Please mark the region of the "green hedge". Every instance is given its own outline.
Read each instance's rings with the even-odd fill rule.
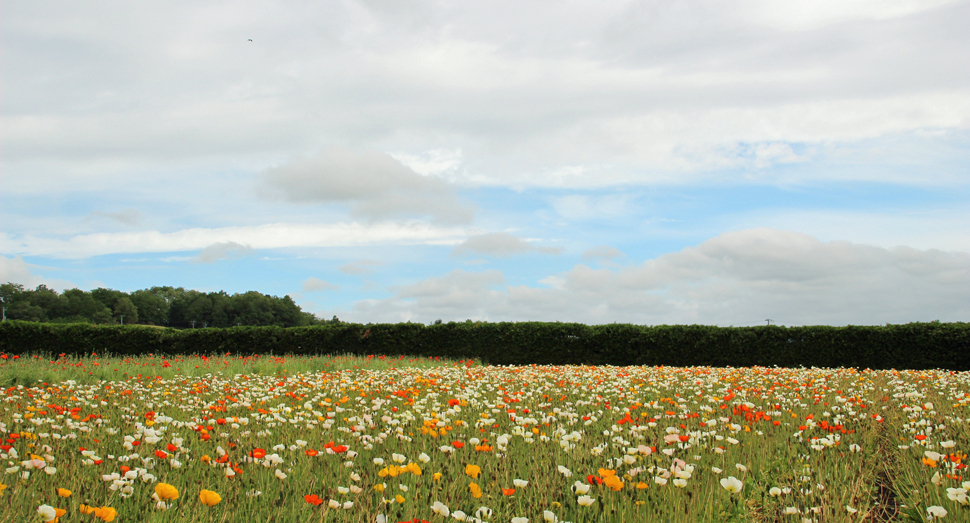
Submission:
[[[696,325],[644,326],[620,324],[592,326],[567,323],[452,323],[426,326],[414,323],[364,325],[347,323],[305,327],[247,327],[176,330],[137,326],[97,326],[85,324],[64,325],[11,321],[0,323],[0,352],[19,354],[25,352],[79,355],[94,353],[115,355],[164,354],[248,354],[261,353],[438,356],[454,359],[470,358],[492,364],[579,364],[616,365],[837,367],[914,369],[939,368],[970,371],[970,323],[914,323],[902,325],[830,327],[826,326],[789,327],[769,326],[729,328]]]

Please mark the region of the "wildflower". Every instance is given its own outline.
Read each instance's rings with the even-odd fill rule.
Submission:
[[[448,507],[439,501],[436,501],[432,504],[431,509],[434,513],[442,516],[447,518],[450,514],[450,511]]]
[[[592,505],[596,500],[588,495],[584,495],[577,498],[577,503],[583,506],[588,507]]]
[[[609,475],[604,482],[606,486],[610,488],[611,490],[616,491],[622,490],[624,484],[618,477],[614,475]]]
[[[591,488],[589,484],[585,484],[579,481],[577,481],[569,488],[574,494],[579,495],[587,494]]]
[[[571,477],[572,473],[569,469],[565,467],[560,465],[559,467],[558,465],[558,471],[566,477]]]
[[[781,495],[783,491],[779,488],[777,487],[773,487],[769,489],[769,495],[773,497],[777,497]]]
[[[94,516],[98,518],[107,523],[109,523],[113,521],[117,515],[117,511],[113,508],[105,506],[98,508],[94,508],[92,512]]]
[[[476,465],[471,464],[467,464],[465,470],[465,474],[473,478],[477,478],[481,471],[480,467]]]
[[[515,493],[516,489],[512,488],[502,488],[502,493],[507,496],[511,496]]]
[[[403,504],[405,502],[405,498],[401,495],[400,494],[395,496],[395,502],[399,504]]]
[[[69,497],[72,495],[72,491],[63,488],[59,488],[58,487],[57,492],[60,497]],[[1,488],[0,488],[1,491],[3,489]]]
[[[734,493],[740,492],[743,486],[743,482],[732,476],[727,477],[720,480],[721,486],[729,492]]]
[[[332,499],[331,498],[328,502],[328,507],[332,509],[339,509],[341,506],[340,502],[336,500]]]
[[[274,475],[281,480],[285,480],[287,476],[287,475],[280,470],[276,468]]]
[[[683,479],[678,478],[673,480],[674,487],[675,486],[681,488],[685,488],[687,484],[687,481]],[[616,489],[614,490],[618,490],[620,489]]]
[[[37,512],[45,522],[49,522],[54,521],[57,517],[54,507],[45,504],[38,507]]]
[[[845,507],[848,513],[853,514],[857,513],[858,511],[858,510],[848,505],[845,506]]]
[[[155,486],[155,492],[162,501],[170,500],[174,500],[179,497],[179,493],[177,489],[173,486],[169,484],[165,483],[160,483]]]
[[[528,518],[524,517],[514,517],[511,519],[511,523],[527,523],[529,522]]]
[[[439,472],[438,473],[434,473],[432,477],[433,477],[433,481],[438,481],[442,478],[443,474]]]
[[[546,522],[551,523],[559,523],[559,521],[556,515],[552,512],[546,509],[543,513],[543,518]]]
[[[523,488],[527,486],[528,485],[528,481],[520,479],[514,479],[513,482],[514,485],[519,488]]]
[[[471,494],[474,498],[481,498],[482,496],[482,492],[478,484],[476,483],[470,483],[469,486]]]
[[[948,513],[943,507],[939,506],[931,506],[926,509],[928,519],[939,518],[945,517]]]
[[[220,495],[215,492],[208,490],[201,490],[199,497],[200,502],[210,507],[215,505],[219,503],[222,499]]]
[[[492,518],[493,512],[490,508],[482,506],[475,512],[475,517],[485,520]]]

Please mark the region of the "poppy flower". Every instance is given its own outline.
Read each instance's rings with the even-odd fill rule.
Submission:
[[[261,459],[265,457],[267,453],[265,449],[260,448],[256,448],[249,453],[249,456],[255,459]]]
[[[155,487],[155,493],[163,500],[174,500],[179,497],[179,493],[177,489],[173,486],[169,484],[165,483],[158,483]]]
[[[99,508],[93,508],[92,512],[94,517],[98,518],[107,523],[112,522],[117,516],[117,512],[114,508],[103,506]]]
[[[474,483],[469,483],[469,487],[471,494],[474,498],[481,498],[482,496],[482,492],[478,484]]]
[[[318,455],[318,451],[311,449],[309,449],[305,451],[306,455],[313,457],[317,455]]]
[[[511,496],[515,493],[516,489],[512,488],[502,488],[502,493],[507,496]]]
[[[215,492],[208,490],[201,490],[199,497],[200,502],[210,507],[215,505],[219,503],[222,499],[220,495]]]
[[[304,497],[307,503],[317,506],[323,503],[323,501],[318,495],[314,494],[310,495],[305,495]]]
[[[479,466],[471,464],[467,464],[465,470],[465,474],[473,478],[477,478],[481,472],[481,470]]]
[[[58,487],[57,492],[60,497],[69,497],[72,495],[72,491],[63,488],[59,488]]]

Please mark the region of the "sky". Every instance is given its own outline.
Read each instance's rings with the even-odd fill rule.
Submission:
[[[290,295],[306,312],[353,322],[558,321],[592,324],[863,325],[970,319],[970,30],[970,0],[670,1],[247,1],[90,2],[6,0],[0,24],[0,279],[33,287],[134,290],[167,285],[202,290]]]

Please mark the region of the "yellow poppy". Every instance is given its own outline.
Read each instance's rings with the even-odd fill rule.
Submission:
[[[219,503],[222,499],[220,495],[215,492],[208,490],[201,490],[199,497],[200,502],[208,506],[213,506]]]

